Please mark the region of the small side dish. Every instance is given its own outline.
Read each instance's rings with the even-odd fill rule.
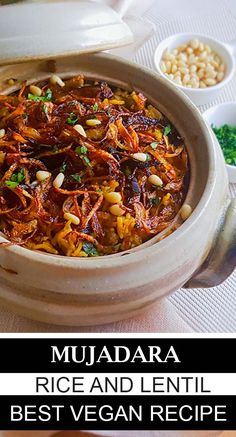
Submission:
[[[225,102],[211,107],[203,113],[203,117],[207,122],[209,126],[213,131],[223,152],[225,162],[229,180],[232,183],[236,183],[236,102]]]
[[[219,55],[207,44],[196,38],[195,38],[179,46],[172,50],[165,50],[165,51],[160,62],[160,69],[167,77],[178,85],[179,85],[191,88],[205,88],[213,86],[219,83],[224,79],[226,67],[225,64]]]
[[[142,93],[117,89],[104,82],[87,80],[81,75],[64,81],[54,74],[50,80],[30,85],[24,83],[18,94],[0,95],[0,230],[8,239],[10,244],[17,244],[33,250],[40,250],[48,253],[78,257],[94,256],[117,253],[140,245],[169,226],[182,206],[188,186],[189,164],[184,142],[174,127],[158,110],[149,104]],[[191,213],[191,208],[186,206],[179,212],[184,221]]]
[[[221,126],[217,127],[212,124],[211,126],[217,138],[223,152],[225,159],[226,164],[236,166],[236,125],[233,126],[228,124],[224,124]]]

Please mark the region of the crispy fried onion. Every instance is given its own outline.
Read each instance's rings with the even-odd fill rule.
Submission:
[[[56,255],[83,257],[111,254],[135,247],[170,226],[183,202],[188,184],[188,157],[183,140],[175,129],[155,107],[148,105],[144,94],[116,89],[103,82],[89,81],[81,75],[65,80],[64,87],[44,81],[36,84],[42,91],[35,96],[25,81],[18,94],[0,96],[0,231],[9,241],[0,244],[5,247],[14,244]],[[156,185],[152,175],[158,176]]]

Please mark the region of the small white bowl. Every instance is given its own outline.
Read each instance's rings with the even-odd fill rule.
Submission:
[[[203,113],[203,116],[210,126],[213,124],[214,126],[219,127],[225,124],[230,124],[228,125],[236,126],[236,102],[227,102],[210,108]],[[229,180],[232,183],[236,183],[236,166],[226,164]]]
[[[154,62],[157,70],[160,74],[185,93],[196,105],[200,105],[208,103],[217,98],[222,89],[231,79],[235,71],[236,64],[235,63],[235,41],[227,44],[217,40],[217,39],[201,34],[185,33],[180,33],[171,36],[162,41],[157,48],[154,55]],[[224,79],[216,85],[205,88],[191,88],[176,84],[163,73],[160,68],[160,62],[165,51],[167,49],[171,51],[187,42],[195,38],[209,45],[219,56],[226,65],[226,70]]]

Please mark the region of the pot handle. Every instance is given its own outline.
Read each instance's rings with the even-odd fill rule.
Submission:
[[[220,284],[233,272],[236,267],[236,198],[231,200],[225,213],[211,250],[208,256],[202,265],[184,286],[184,288],[208,288],[216,286]]]

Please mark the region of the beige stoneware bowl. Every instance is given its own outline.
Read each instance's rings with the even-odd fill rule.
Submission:
[[[218,145],[198,110],[183,93],[165,79],[144,68],[117,57],[100,53],[63,58],[53,61],[43,61],[6,67],[0,71],[0,79],[3,83],[9,76],[20,80],[27,79],[28,83],[47,77],[54,72],[65,78],[82,72],[88,77],[106,80],[110,83],[118,86],[142,91],[153,105],[157,106],[177,128],[185,140],[189,155],[191,168],[190,186],[186,201],[193,207],[193,213],[175,232],[158,242],[157,237],[133,250],[119,254],[95,258],[84,259],[51,255],[15,246],[0,249],[0,302],[12,309],[28,317],[51,323],[67,325],[95,325],[119,320],[133,316],[148,308],[158,299],[172,292],[185,284],[185,287],[208,287],[220,284],[233,270],[236,263],[236,203],[228,198],[227,190],[228,182],[223,158]],[[18,88],[15,86],[1,91],[8,94]]]

